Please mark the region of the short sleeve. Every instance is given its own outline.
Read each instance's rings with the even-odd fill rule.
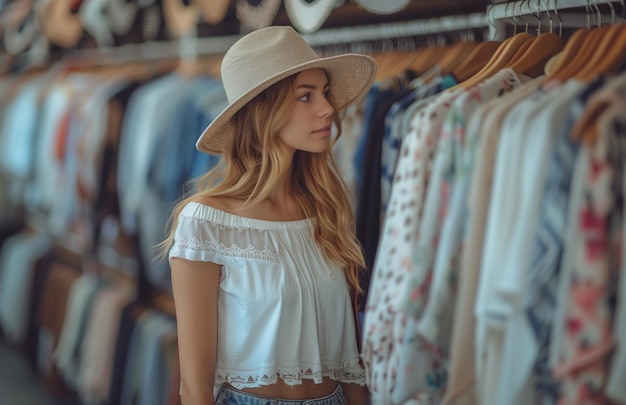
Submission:
[[[193,261],[197,261],[212,262],[221,265],[225,264],[224,257],[222,253],[224,244],[223,240],[225,235],[220,235],[220,225],[212,222],[198,215],[192,204],[185,206],[179,215],[174,235],[174,241],[169,253],[170,264],[172,258],[177,257]]]

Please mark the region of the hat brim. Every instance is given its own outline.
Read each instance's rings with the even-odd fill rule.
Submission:
[[[329,76],[331,92],[336,104],[335,108],[339,111],[356,102],[366,95],[374,81],[376,70],[376,63],[373,58],[366,55],[356,54],[345,54],[321,58],[297,65],[271,76],[229,104],[206,128],[196,142],[196,147],[199,151],[210,154],[221,154],[224,141],[234,134],[231,122],[232,117],[245,105],[266,89],[285,78],[305,70],[317,68],[325,69]]]

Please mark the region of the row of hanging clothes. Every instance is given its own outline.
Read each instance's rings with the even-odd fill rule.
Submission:
[[[167,260],[157,260],[155,245],[164,238],[169,213],[175,201],[181,197],[186,181],[214,164],[212,158],[193,149],[196,137],[227,100],[215,72],[219,60],[209,57],[189,61],[159,60],[95,66],[79,61],[63,61],[47,68],[0,76],[1,154],[0,162],[0,336],[12,347],[24,352],[49,392],[61,401],[89,404],[180,404],[175,318]]]
[[[626,133],[626,34],[623,2],[595,4],[573,1],[590,26],[573,28],[566,37],[551,31],[527,32],[530,21],[551,22],[561,31],[568,21],[559,12],[569,2],[517,2],[492,6],[505,15],[506,40],[474,44],[456,61],[461,52],[442,53],[423,74],[377,82],[361,106],[365,116],[360,162],[362,181],[357,184],[357,233],[372,271],[364,277],[368,292],[361,309],[364,314],[362,355],[373,404],[593,404],[626,403],[626,276],[623,259],[626,227],[624,220]],[[470,55],[492,46],[481,64]],[[509,28],[523,20],[521,32]],[[478,65],[465,72],[470,61]],[[523,18],[522,8],[532,10]]]
[[[47,235],[29,230],[16,233],[2,241],[0,256],[2,294],[0,298],[0,328],[4,345],[21,352],[42,385],[57,404],[180,404],[179,389],[180,374],[173,304],[163,296],[155,296],[149,300],[140,297],[136,278],[122,272],[120,266],[109,268],[100,263],[91,262],[73,252],[60,248]]]

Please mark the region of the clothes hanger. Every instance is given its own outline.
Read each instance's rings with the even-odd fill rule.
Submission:
[[[623,65],[626,58],[625,49],[626,51],[626,25],[610,26],[606,29],[605,34],[600,40],[597,47],[585,66],[575,74],[575,78],[585,82],[589,81],[596,77],[606,73],[614,73],[619,67]]]
[[[398,58],[406,59],[406,53],[400,50],[394,49],[393,41],[384,39],[381,43],[381,50],[373,54],[375,60],[376,59],[378,66],[376,77],[376,81],[381,81],[392,77],[396,75],[399,69],[398,70],[397,62]]]
[[[562,83],[574,77],[576,73],[584,70],[598,48],[603,37],[608,30],[608,26],[600,27],[601,22],[598,15],[598,27],[592,28],[590,19],[591,13],[589,6],[586,6],[587,10],[587,31],[580,31],[579,37],[571,38],[576,41],[571,44],[571,58],[567,64],[563,63],[562,68],[556,69],[550,77],[545,79],[545,83],[553,80]]]
[[[552,33],[552,17],[548,12],[547,14],[550,19],[550,32],[541,33],[542,19],[538,0],[536,16],[537,22],[537,36],[528,35],[529,24],[525,19],[521,19],[525,26],[525,32],[519,33],[514,33],[510,40],[503,43],[502,50],[489,61],[487,65],[473,77],[462,83],[464,88],[470,88],[504,68],[510,68],[518,74],[525,74],[532,77],[542,74],[548,60],[563,49],[565,42],[559,35]],[[511,15],[515,28],[519,24],[514,9]],[[523,0],[519,5],[520,11],[524,2]]]
[[[445,47],[445,52],[440,55],[435,56],[434,59],[439,59],[419,75],[420,81],[427,83],[439,76],[449,73],[449,71],[457,65],[465,53],[463,49],[466,44],[459,42],[455,43],[455,44]]]
[[[622,67],[626,61],[626,24],[617,24],[608,26],[606,34],[600,41],[592,57],[584,68],[575,75],[576,78],[585,82],[589,82],[598,76],[608,73],[615,73]],[[614,10],[611,4],[612,18],[611,23],[615,24],[615,17]]]
[[[473,76],[485,66],[494,56],[502,44],[497,41],[485,41],[479,43],[469,56],[460,64],[452,70],[451,74],[456,78],[457,82],[461,82],[466,80]]]
[[[414,63],[414,58],[420,58],[424,57],[425,48],[416,48],[415,41],[412,39],[407,39],[398,43],[399,47],[391,53],[387,61],[388,63],[388,70],[391,75],[398,75],[410,70],[410,66]]]
[[[442,37],[438,37],[433,44],[431,37],[430,45],[425,47],[423,53],[417,57],[413,56],[408,68],[413,71],[418,75],[421,75],[425,73],[430,69],[437,64],[449,49],[449,47],[445,46],[445,39]]]
[[[565,41],[556,34],[548,32],[543,34],[528,42],[528,45],[521,55],[514,59],[508,66],[518,74],[525,74],[532,77],[537,77],[544,71],[545,65],[550,58],[564,49]]]
[[[550,58],[562,51],[566,42],[559,35],[552,33],[552,17],[548,12],[547,14],[550,19],[550,32],[541,33],[542,20],[538,1],[537,6],[537,28],[538,36],[524,44],[518,53],[507,66],[513,70],[518,74],[525,74],[532,77],[536,77],[543,73],[546,64]]]
[[[459,83],[465,82],[480,74],[489,68],[489,66],[499,59],[503,53],[503,51],[507,48],[517,35],[517,30],[518,22],[514,13],[512,15],[512,21],[514,29],[513,37],[508,37],[500,43],[496,42],[497,48],[493,52],[490,48],[494,46],[493,44],[485,45],[483,46],[489,51],[490,51],[488,55],[480,55],[486,57],[486,60],[481,60],[477,58],[479,55],[475,55],[473,61],[479,62],[475,64],[469,62],[464,66],[460,67],[464,70],[458,69],[453,73],[457,79]],[[507,3],[505,10],[508,10],[509,3]],[[488,22],[495,27],[491,21]]]
[[[608,30],[608,27],[603,27],[599,28],[594,28],[589,31],[574,58],[570,63],[561,70],[556,72],[553,78],[562,83],[574,77],[576,73],[584,69],[588,64],[604,36]]]
[[[509,64],[521,46],[529,40],[533,39],[534,37],[526,32],[522,32],[510,37],[508,41],[504,41],[499,47],[500,51],[490,59],[484,67],[472,77],[460,83],[463,88],[468,89],[476,85],[495,74]]]
[[[424,47],[416,49],[415,43],[413,39],[408,39],[397,44],[400,47],[390,52],[383,52],[385,63],[384,70],[380,76],[386,78],[395,77],[411,70],[411,65],[415,63],[415,59],[429,58],[428,52],[430,52],[429,48]]]
[[[586,28],[580,28],[573,33],[571,37],[567,41],[563,49],[557,56],[553,65],[549,67],[546,66],[546,77],[542,80],[542,84],[546,84],[550,81],[554,80],[557,74],[576,62],[577,58],[576,57],[580,51],[586,39],[590,32],[590,29]]]
[[[439,68],[441,75],[445,75],[449,74],[464,61],[469,57],[479,44],[472,41],[464,40],[458,42],[437,62],[436,66]]]

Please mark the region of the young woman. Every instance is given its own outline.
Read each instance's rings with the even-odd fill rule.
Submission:
[[[243,37],[226,53],[222,63],[222,79],[230,105],[204,130],[196,145],[200,151],[222,155],[219,165],[197,181],[196,192],[174,208],[172,232],[163,245],[169,253],[178,330],[183,405],[230,404],[272,404],[361,405],[367,402],[364,371],[359,362],[352,297],[359,289],[357,272],[365,264],[353,230],[353,216],[347,194],[329,150],[341,128],[338,111],[364,96],[374,80],[376,65],[372,57],[350,54],[321,58],[291,26],[262,28]]]

